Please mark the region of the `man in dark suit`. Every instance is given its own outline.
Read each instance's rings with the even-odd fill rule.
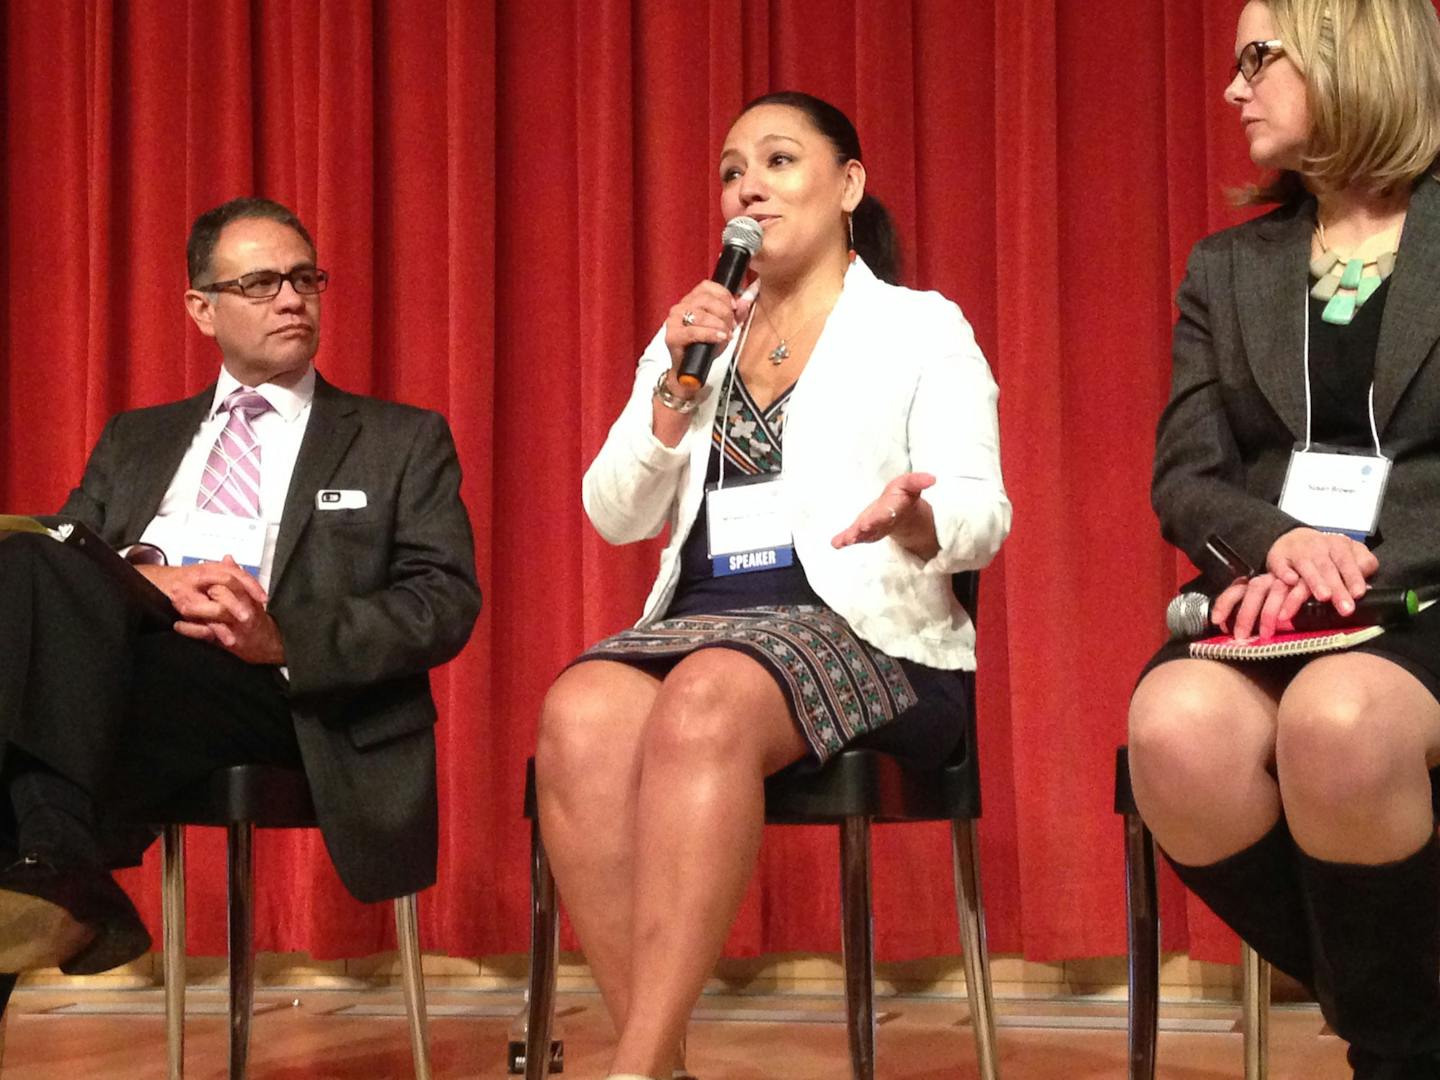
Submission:
[[[0,841],[11,849],[0,876],[0,973],[56,964],[69,973],[92,973],[129,961],[150,947],[137,913],[105,869],[118,863],[108,827],[169,798],[226,765],[258,761],[304,766],[323,834],[342,881],[356,897],[369,902],[417,891],[435,881],[437,813],[429,669],[457,655],[480,610],[471,531],[459,495],[460,471],[448,424],[436,413],[341,392],[318,376],[311,362],[319,343],[320,293],[328,282],[308,232],[291,211],[265,199],[237,199],[199,216],[189,236],[187,310],[202,333],[215,339],[224,360],[217,383],[186,401],[123,413],[109,421],[61,514],[86,524],[168,596],[179,618],[169,627],[148,627],[137,606],[84,554],[42,536],[13,535],[0,544],[0,784]]]

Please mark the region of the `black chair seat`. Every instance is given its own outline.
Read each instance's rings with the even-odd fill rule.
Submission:
[[[966,759],[937,770],[917,769],[877,750],[851,749],[836,753],[821,770],[785,770],[767,779],[765,790],[765,823],[779,825],[842,824],[846,818],[865,817],[880,824],[979,818],[980,796],[972,765]],[[524,796],[524,818],[534,821],[537,817],[535,763],[533,757],[527,760]]]
[[[822,769],[785,770],[767,779],[765,793],[765,818],[769,824],[838,824],[851,817],[864,816],[879,824],[980,817],[980,794],[973,767],[965,758],[938,770],[915,768],[884,752],[867,749],[848,749],[835,754]]]
[[[309,785],[303,772],[295,768],[258,764],[247,764],[218,770],[203,783],[169,801],[150,814],[148,824],[159,825],[183,824],[220,827],[247,822],[263,828],[314,828],[317,822]]]

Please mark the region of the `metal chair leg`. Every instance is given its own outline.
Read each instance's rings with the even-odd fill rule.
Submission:
[[[871,884],[870,822],[866,817],[847,817],[840,827],[842,948],[852,1080],[874,1080],[875,1034],[873,932]]]
[[[1244,1073],[1246,1080],[1266,1080],[1268,1073],[1268,1026],[1271,979],[1271,967],[1252,948],[1242,943],[1242,1016],[1244,1051]]]
[[[531,824],[532,840],[531,881],[531,963],[527,1000],[524,1069],[525,1080],[544,1080],[550,1070],[552,1053],[551,1034],[555,1003],[559,924],[556,888],[541,836],[539,821],[537,817]]]
[[[1128,1004],[1129,1080],[1154,1080],[1158,1029],[1160,936],[1154,843],[1148,829],[1138,814],[1124,814],[1128,954]]]
[[[979,852],[975,820],[958,818],[951,823],[955,885],[965,967],[967,994],[976,1044],[978,1069],[981,1080],[998,1080],[998,1064],[993,997],[980,878]]]
[[[186,982],[186,919],[184,825],[167,825],[162,832],[162,936],[167,1045],[167,1073],[169,1080],[182,1080],[184,1068],[184,1037]]]
[[[5,1037],[8,1026],[8,1015],[7,1004],[18,981],[19,975],[12,973],[0,974],[0,1073],[3,1073],[3,1068]]]
[[[394,905],[397,940],[401,957],[402,977],[416,1080],[430,1080],[427,1015],[418,928],[417,898],[414,893],[395,898]]]
[[[254,971],[253,898],[253,853],[254,825],[247,822],[227,826],[229,959],[230,1080],[244,1080],[247,1071],[250,1023],[253,1012]]]

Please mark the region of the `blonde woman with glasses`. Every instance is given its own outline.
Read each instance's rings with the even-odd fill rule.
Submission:
[[[1274,176],[1251,200],[1279,204],[1271,213],[1198,243],[1179,293],[1171,398],[1159,424],[1152,495],[1164,535],[1216,579],[1211,622],[1239,638],[1265,638],[1283,630],[1308,600],[1347,616],[1373,587],[1440,584],[1440,186],[1434,175],[1440,147],[1440,27],[1430,0],[1251,0],[1240,14],[1227,101],[1236,108],[1254,163]],[[1332,1028],[1348,1042],[1354,1076],[1368,1080],[1440,1077],[1440,868],[1429,772],[1440,758],[1440,610],[1440,605],[1356,648],[1319,656],[1244,662],[1193,659],[1183,641],[1163,647],[1142,673],[1130,710],[1130,750],[1136,802],[1183,881],[1267,959],[1313,989]]]

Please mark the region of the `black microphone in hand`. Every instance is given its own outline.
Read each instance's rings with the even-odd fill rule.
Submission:
[[[741,215],[731,219],[722,232],[722,248],[712,279],[733,294],[738,292],[750,259],[763,244],[763,229],[753,218]],[[696,388],[703,386],[718,345],[713,342],[693,342],[685,348],[677,377],[682,386]]]
[[[1404,621],[1418,612],[1420,598],[1415,590],[1399,588],[1372,588],[1356,601],[1354,611],[1348,616],[1340,615],[1331,602],[1312,599],[1305,602],[1290,621],[1294,632],[1337,630]],[[1176,596],[1167,607],[1166,626],[1172,639],[1196,639],[1222,632],[1210,622],[1212,598],[1201,592],[1186,592]]]

